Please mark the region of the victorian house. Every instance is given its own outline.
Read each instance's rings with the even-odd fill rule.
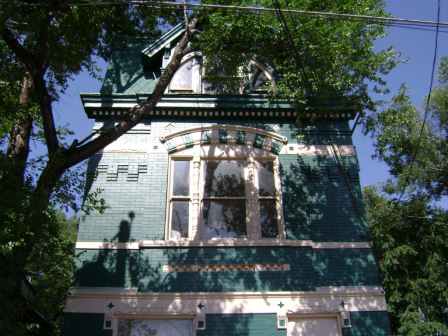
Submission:
[[[295,122],[298,111],[286,102],[267,99],[263,89],[275,80],[269,66],[250,62],[251,74],[238,95],[218,94],[221,90],[207,81],[200,52],[188,54],[156,109],[148,114],[143,122],[89,160],[86,193],[98,191],[108,206],[103,214],[93,212],[82,215],[76,246],[77,261],[76,284],[67,300],[63,329],[63,335],[140,336],[145,335],[188,336],[229,336],[234,335],[277,336],[372,336],[389,335],[387,308],[376,262],[371,249],[360,189],[356,151],[352,143],[349,122],[357,112],[353,106],[345,106],[333,101],[324,102],[303,116],[310,121],[298,127]],[[113,125],[132,106],[147,99],[183,31],[183,26],[177,26],[150,45],[132,45],[126,50],[117,51],[106,75],[101,92],[81,94],[84,110],[95,122],[95,131]]]

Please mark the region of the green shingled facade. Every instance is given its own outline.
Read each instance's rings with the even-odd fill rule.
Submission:
[[[274,107],[263,97],[251,95],[241,96],[219,96],[192,92],[191,98],[184,92],[180,95],[170,92],[164,97],[166,104],[147,115],[143,123],[89,160],[87,174],[86,193],[99,191],[107,206],[104,213],[91,212],[82,216],[77,239],[75,285],[68,301],[62,330],[64,335],[102,335],[127,336],[119,321],[146,321],[148,325],[181,319],[191,321],[192,331],[183,331],[175,335],[183,336],[230,335],[292,335],[296,316],[318,323],[321,317],[334,319],[335,336],[389,336],[389,323],[377,265],[369,245],[370,238],[365,218],[359,179],[359,167],[348,122],[354,111],[331,107],[325,118],[311,118],[297,127],[292,107],[285,102]],[[268,153],[278,164],[283,235],[270,240],[208,241],[199,239],[169,240],[167,233],[170,185],[170,156],[209,145],[230,150],[236,146],[249,146]],[[180,26],[151,45],[133,46],[116,54],[109,68],[100,94],[86,94],[82,96],[86,113],[98,122],[96,128],[107,126],[119,119],[127,105],[131,106],[151,94],[158,77],[163,55],[183,30]],[[166,136],[183,140],[183,146],[172,147]],[[230,135],[232,128],[243,126],[233,141]],[[194,141],[193,128],[201,132],[199,143]],[[214,140],[209,137],[214,126],[220,136]],[[309,336],[327,336],[324,331],[313,331]],[[251,131],[254,135],[253,144],[245,142]],[[282,319],[287,323],[279,326]]]

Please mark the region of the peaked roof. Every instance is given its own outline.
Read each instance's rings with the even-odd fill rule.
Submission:
[[[171,42],[175,40],[178,37],[185,31],[185,27],[183,23],[180,23],[174,27],[164,34],[158,39],[146,48],[142,50],[142,53],[146,56],[150,58],[152,57],[160,51],[166,46],[170,46]]]
[[[127,48],[115,50],[105,76],[102,87],[99,93],[81,93],[81,98],[85,111],[89,117],[99,120],[104,119],[125,117],[130,108],[147,100],[152,93],[160,75],[163,53],[164,48],[174,48],[174,43],[185,31],[185,25],[181,23],[175,26],[149,45],[141,43],[130,43]],[[263,95],[255,94],[235,95],[195,94],[165,94],[157,105],[156,109],[146,116],[150,118],[167,117],[185,118],[190,119],[213,118],[217,119],[221,118],[248,119],[259,118],[277,120],[295,120],[300,110],[303,115],[307,118],[340,119],[351,119],[359,110],[359,105],[347,101],[336,103],[334,99],[326,101],[321,101],[314,107],[297,106],[285,100],[277,100],[273,101]]]
[[[113,51],[113,54],[104,78],[100,92],[104,95],[125,94],[151,94],[160,75],[160,68],[162,63],[163,51],[166,47],[173,48],[175,42],[185,30],[185,25],[181,23],[172,28],[155,41],[149,44],[139,43],[130,43],[126,48]]]

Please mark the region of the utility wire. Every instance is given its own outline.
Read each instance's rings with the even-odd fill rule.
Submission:
[[[411,157],[411,161],[409,165],[409,171],[411,172],[417,158],[421,145],[421,140],[423,135],[424,129],[426,125],[429,113],[429,109],[430,103],[433,87],[438,50],[439,25],[436,24],[436,28],[434,46],[431,75],[427,98],[426,100],[423,119],[422,123],[417,140],[417,143],[413,154]],[[405,185],[400,195],[399,200],[400,202],[405,192],[406,184],[409,180],[409,175],[405,175]],[[440,0],[437,0],[437,23],[440,21]]]
[[[275,14],[277,8],[258,6],[244,6],[216,4],[209,4],[189,3],[185,4],[181,2],[169,1],[126,0],[122,1],[90,1],[68,2],[67,5],[83,7],[88,6],[117,6],[128,5],[154,7],[158,8],[163,7],[170,7],[183,8],[185,5],[190,8],[202,8],[245,11],[254,13],[265,12],[270,12]],[[448,28],[448,22],[438,22],[426,20],[407,19],[396,17],[375,16],[343,13],[316,11],[302,10],[294,8],[281,9],[282,12],[305,16],[317,17],[340,20],[366,21],[375,24],[391,25],[398,24],[406,26],[429,27]],[[42,3],[34,4],[19,1],[18,3],[24,6],[37,7],[44,7],[49,5]],[[10,2],[1,1],[0,3],[9,4]]]
[[[275,12],[277,19],[282,27],[287,39],[290,48],[294,52],[296,57],[293,58],[298,72],[301,75],[303,84],[305,85],[306,93],[311,95],[311,88],[308,75],[305,66],[302,55],[300,55],[298,51],[294,40],[293,39],[287,23],[285,17],[284,17],[278,0],[273,0],[275,8]]]

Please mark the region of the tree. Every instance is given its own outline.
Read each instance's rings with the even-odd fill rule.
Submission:
[[[391,49],[376,52],[372,49],[374,41],[385,34],[384,26],[380,25],[369,25],[365,21],[333,20],[317,16],[299,15],[281,12],[281,9],[292,8],[311,11],[322,11],[381,16],[386,15],[382,1],[374,0],[365,0],[323,1],[315,0],[267,1],[256,1],[255,6],[274,7],[278,9],[277,13],[264,15],[260,11],[257,15],[243,11],[210,12],[206,20],[207,27],[199,37],[201,50],[205,53],[208,67],[212,74],[225,73],[231,78],[239,78],[243,75],[241,69],[247,69],[248,60],[253,59],[273,69],[273,74],[276,82],[274,94],[294,102],[301,112],[309,111],[326,101],[356,105],[360,111],[375,108],[368,92],[367,82],[373,84],[376,90],[383,91],[385,83],[381,76],[388,73],[395,65],[395,52]],[[249,5],[236,1],[231,3],[237,5]],[[217,81],[222,81],[223,77],[218,77]]]
[[[118,136],[120,131],[113,129],[100,139],[96,139],[87,146],[66,145],[62,133],[55,126],[51,104],[65,88],[68,79],[83,68],[94,72],[94,55],[107,57],[114,42],[114,35],[144,33],[150,36],[157,36],[156,17],[147,15],[147,9],[138,9],[127,6],[106,8],[91,8],[50,1],[47,5],[29,5],[23,2],[2,5],[1,13],[2,58],[1,81],[3,87],[2,128],[10,133],[6,149],[1,158],[0,188],[1,192],[1,246],[2,268],[0,281],[2,285],[1,298],[9,304],[2,306],[2,315],[1,332],[7,334],[35,334],[48,335],[56,332],[57,322],[69,284],[71,247],[60,227],[60,219],[54,209],[67,194],[67,190],[75,184],[79,187],[76,172],[69,169]],[[29,142],[41,128],[48,155],[43,159],[29,158]],[[39,279],[32,280],[40,287],[41,282],[51,285],[51,290],[38,287],[38,296],[32,295],[32,301],[24,288],[30,274],[42,274]],[[120,125],[122,133],[137,120],[128,120]]]
[[[2,219],[3,242],[10,248],[1,256],[9,260],[1,277],[6,285],[1,290],[21,300],[21,284],[24,275],[31,266],[42,239],[49,239],[55,231],[56,222],[51,214],[61,189],[73,180],[71,169],[115,140],[142,120],[157,104],[184,56],[194,48],[203,50],[210,74],[222,78],[222,74],[237,79],[246,73],[248,59],[254,59],[275,69],[276,94],[293,102],[303,111],[320,99],[341,97],[364,107],[373,107],[366,88],[367,79],[383,86],[381,75],[388,71],[394,63],[392,51],[373,52],[373,41],[383,34],[383,28],[362,22],[334,21],[304,17],[299,22],[278,12],[277,16],[227,12],[209,13],[205,10],[177,12],[157,11],[150,6],[140,6],[124,2],[113,4],[109,2],[55,2],[33,3],[22,1],[3,3],[0,12],[0,32],[2,39],[2,66],[10,66],[13,70],[1,69],[1,82],[9,86],[8,97],[12,104],[2,106],[3,127],[10,129],[0,177],[2,206],[5,215]],[[85,68],[95,74],[95,56],[108,58],[123,36],[157,36],[163,23],[175,23],[184,14],[186,29],[168,66],[159,79],[153,92],[146,102],[129,110],[126,118],[96,136],[66,144],[62,140],[62,132],[56,128],[51,105],[65,89],[69,78]],[[326,10],[377,15],[384,15],[382,4],[379,0],[351,0],[337,1],[295,0],[288,5],[311,10]],[[29,146],[31,137],[41,128],[47,152],[46,158],[38,161],[38,166],[33,172],[30,165]],[[12,326],[26,311],[14,308],[8,316]],[[198,39],[192,39],[200,33]]]
[[[368,218],[374,249],[383,277],[383,282],[391,318],[393,331],[401,335],[436,335],[437,331],[448,334],[446,310],[448,303],[448,270],[446,266],[448,259],[448,215],[445,210],[432,207],[427,197],[419,195],[400,202],[396,199],[389,199],[372,188],[368,188],[363,192],[368,211]]]
[[[440,84],[433,92],[426,117],[419,113],[407,95],[406,88],[402,87],[387,109],[369,118],[366,129],[372,131],[375,137],[376,156],[387,164],[392,178],[379,190],[368,187],[364,193],[375,252],[379,261],[392,319],[393,330],[400,335],[433,335],[437,333],[448,334],[448,212],[440,201],[447,193],[447,125],[446,121],[448,92],[446,87],[448,59],[443,58],[440,68]]]

